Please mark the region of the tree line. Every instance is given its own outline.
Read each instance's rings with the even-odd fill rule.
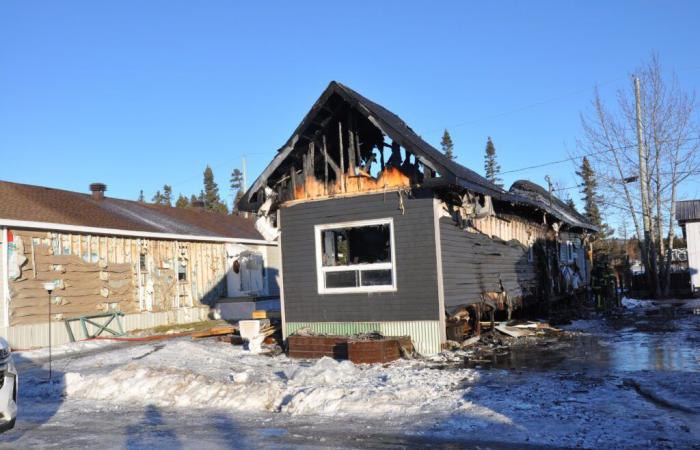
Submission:
[[[593,249],[599,254],[612,254],[620,251],[618,241],[612,238],[615,232],[605,219],[617,219],[620,229],[617,235],[637,247],[633,257],[639,257],[644,267],[652,295],[656,298],[668,296],[670,292],[673,251],[679,242],[675,220],[676,204],[680,195],[679,185],[700,175],[700,121],[695,93],[681,89],[676,74],[663,71],[658,54],[652,53],[650,58],[635,70],[627,87],[617,91],[614,104],[607,104],[596,88],[589,111],[581,115],[583,137],[571,159],[580,162],[574,172],[578,181],[582,211],[587,221],[601,230],[593,236]],[[502,187],[494,142],[488,137],[484,155],[484,177]],[[558,197],[576,211],[576,203],[567,193],[569,188],[550,185],[550,194]],[[442,150],[449,159],[455,160],[454,144],[449,132],[445,129],[441,142]],[[628,221],[631,221],[633,233],[627,237]],[[625,244],[625,256],[630,257],[630,246]]]
[[[583,208],[582,214],[588,222],[598,227],[600,231],[594,236],[595,250],[610,251],[610,246],[608,240],[614,234],[614,230],[604,221],[600,206],[604,202],[604,198],[599,192],[599,184],[597,175],[588,158],[584,156],[578,169],[574,172],[580,181],[580,191]],[[497,160],[496,149],[492,138],[488,136],[484,152],[484,178],[502,188],[504,182],[500,176],[501,167]],[[441,147],[444,154],[451,160],[455,160],[454,143],[447,129],[445,129],[441,141]],[[551,186],[551,194],[559,198],[566,203],[568,207],[575,211],[579,212],[573,198],[569,195],[561,195],[566,188]]]
[[[203,184],[202,188],[198,194],[184,195],[180,192],[176,200],[173,199],[172,185],[165,184],[161,190],[157,190],[151,199],[151,203],[170,207],[183,208],[201,208],[207,211],[223,214],[233,213],[237,212],[237,206],[244,193],[244,177],[242,172],[237,168],[233,169],[229,183],[230,190],[236,193],[234,199],[231,210],[226,202],[221,196],[219,192],[219,187],[215,179],[211,168],[208,164],[203,173]],[[141,190],[138,199],[139,202],[146,202],[143,189]]]

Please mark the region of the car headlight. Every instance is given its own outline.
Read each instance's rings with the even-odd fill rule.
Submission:
[[[4,338],[0,337],[0,361],[3,362],[10,357],[11,353],[11,349],[9,344]]]

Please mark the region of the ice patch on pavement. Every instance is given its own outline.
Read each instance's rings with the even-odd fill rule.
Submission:
[[[624,297],[623,296],[621,302],[624,307],[628,309],[647,309],[655,307],[652,301],[648,300],[642,300]]]

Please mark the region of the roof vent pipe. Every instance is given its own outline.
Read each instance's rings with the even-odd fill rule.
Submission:
[[[107,189],[106,185],[102,183],[92,183],[89,187],[91,192],[92,198],[96,200],[103,200],[105,196],[104,194]]]

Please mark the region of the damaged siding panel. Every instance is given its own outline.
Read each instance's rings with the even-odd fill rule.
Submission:
[[[511,298],[523,297],[536,285],[536,275],[534,263],[528,262],[527,249],[521,245],[494,240],[480,233],[471,233],[461,229],[449,218],[441,218],[440,225],[445,304],[446,309],[474,303],[481,302],[482,294],[502,291],[502,287]]]
[[[60,320],[67,317],[103,312],[113,308],[128,313],[138,311],[138,304],[134,302],[134,290],[130,264],[123,262],[117,262],[116,240],[106,238],[100,248],[105,254],[105,258],[98,261],[97,252],[82,249],[83,237],[29,230],[12,230],[18,258],[17,275],[11,279],[10,286],[12,301],[10,305],[10,325],[45,322],[48,314],[48,296],[41,283],[48,281],[56,281],[58,285],[52,296],[52,320]]]
[[[499,238],[506,241],[514,239],[526,246],[531,246],[535,241],[546,239],[547,231],[547,226],[542,224],[536,224],[516,216],[508,214],[501,214],[506,218],[501,218],[494,216],[474,219],[472,222],[476,229],[487,235]]]
[[[226,260],[222,243],[185,242],[60,233],[42,230],[13,229],[13,247],[21,258],[18,275],[9,280],[9,289],[12,299],[9,310],[9,326],[45,322],[48,314],[48,299],[42,283],[46,281],[58,281],[58,286],[52,296],[52,320],[59,321],[66,318],[117,310],[128,314],[146,310],[154,312],[175,310],[188,306],[199,306],[225,294]],[[186,265],[187,275],[183,280],[178,280],[178,266],[181,262]]]
[[[290,322],[345,322],[407,320],[438,320],[437,278],[435,264],[435,243],[433,220],[433,197],[408,199],[404,192],[401,202],[396,191],[383,194],[366,195],[295,204],[282,208],[282,253],[284,272],[284,291],[286,320]],[[397,292],[332,294],[319,294],[317,282],[314,225],[385,218],[392,218],[394,223],[397,288]]]

